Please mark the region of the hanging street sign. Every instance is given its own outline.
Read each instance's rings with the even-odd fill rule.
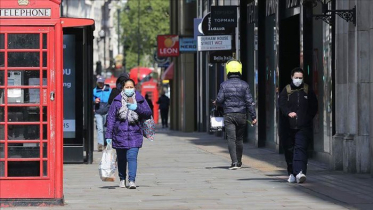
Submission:
[[[214,36],[198,36],[198,51],[212,51],[227,50],[231,50],[232,48],[232,36],[230,35],[216,35]]]
[[[160,57],[175,57],[179,56],[179,36],[177,35],[158,35],[157,37],[158,55]]]
[[[233,59],[233,51],[229,50],[230,51],[223,51],[209,52],[209,63],[225,63],[230,60]]]
[[[190,52],[193,53],[197,51],[197,40],[191,37],[180,37],[179,39],[179,43],[180,53],[186,53]]]
[[[227,34],[231,34],[234,32],[235,28],[236,27],[228,27],[222,26],[216,27],[211,25],[211,13],[208,13],[208,14],[204,16],[200,25],[198,26],[199,32],[205,35],[216,35]]]
[[[211,6],[211,26],[216,27],[236,27],[237,25],[237,6]]]

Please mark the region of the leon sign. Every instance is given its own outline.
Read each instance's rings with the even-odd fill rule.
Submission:
[[[158,52],[158,56],[161,57],[175,57],[179,56],[180,52],[179,51],[179,36],[177,35],[158,35],[157,38]]]

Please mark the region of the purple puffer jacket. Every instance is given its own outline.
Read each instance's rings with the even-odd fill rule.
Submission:
[[[107,127],[105,135],[106,139],[112,139],[113,148],[118,149],[127,149],[137,147],[139,148],[142,147],[143,141],[143,136],[139,121],[137,124],[129,124],[127,120],[123,121],[118,118],[117,114],[122,105],[121,101],[122,99],[121,93],[115,97],[110,107],[107,117]],[[139,115],[139,119],[150,119],[152,112],[149,107],[149,106],[144,98],[140,93],[136,91],[136,96],[135,96],[137,103],[137,109],[134,111]]]

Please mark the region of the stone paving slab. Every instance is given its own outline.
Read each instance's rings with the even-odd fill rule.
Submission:
[[[257,149],[245,143],[244,168],[233,171],[227,169],[230,163],[225,140],[219,137],[202,133],[185,133],[163,130],[157,136],[154,142],[144,141],[144,147],[140,150],[138,172],[136,183],[138,188],[134,190],[118,188],[118,180],[111,182],[101,182],[98,173],[98,163],[100,159],[100,153],[94,152],[94,164],[90,165],[82,164],[64,164],[64,184],[65,206],[45,207],[15,207],[6,209],[57,209],[85,210],[92,209],[102,210],[107,209],[119,210],[124,209],[155,210],[173,210],[212,209],[216,210],[225,209],[256,209],[260,210],[285,209],[328,209],[332,210],[347,209],[373,209],[371,187],[372,179],[364,175],[351,175],[329,171],[324,167],[316,162],[310,161],[310,171],[307,182],[303,185],[287,183],[283,157],[267,149]]]

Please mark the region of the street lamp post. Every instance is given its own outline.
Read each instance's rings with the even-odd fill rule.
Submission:
[[[104,58],[103,67],[106,74],[106,38],[105,29],[104,31],[103,29],[99,31],[99,35],[102,41],[103,38],[104,42]]]
[[[138,83],[140,82],[140,39],[141,41],[140,36],[140,0],[138,0],[138,24],[137,31],[138,37],[137,35],[138,43],[138,50],[137,54],[138,58],[137,59],[138,69],[137,73]]]

